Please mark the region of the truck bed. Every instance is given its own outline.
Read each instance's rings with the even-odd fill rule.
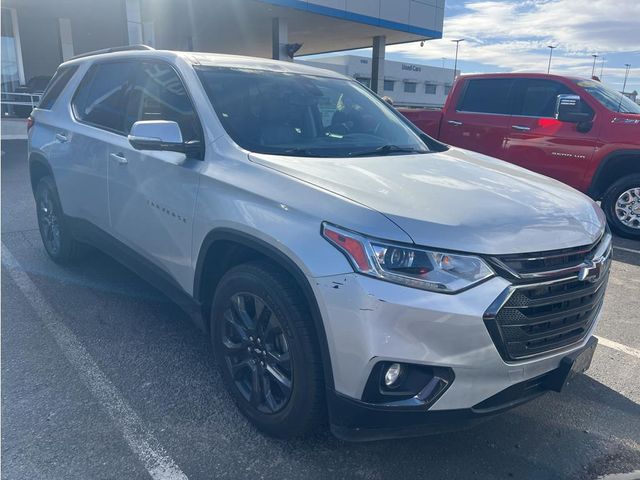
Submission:
[[[440,125],[443,114],[442,109],[399,109],[400,114],[401,113],[421,130],[431,136],[437,139],[439,136]]]

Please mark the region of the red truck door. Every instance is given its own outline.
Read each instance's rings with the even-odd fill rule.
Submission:
[[[461,91],[457,99],[454,97],[443,117],[440,134],[440,139],[444,142],[459,147],[499,158],[505,158],[505,143],[510,132],[510,94],[514,82],[513,78],[472,78],[467,80],[459,87]]]
[[[594,125],[589,132],[579,132],[577,124],[561,122],[555,119],[556,97],[561,94],[576,94],[570,87],[556,80],[532,78],[518,78],[514,86],[513,105],[513,113],[509,127],[508,139],[505,144],[506,160],[542,174],[552,177],[579,189],[583,189],[583,178],[596,147],[598,136]],[[583,104],[588,108],[583,98]]]

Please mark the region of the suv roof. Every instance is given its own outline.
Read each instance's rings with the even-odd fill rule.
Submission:
[[[189,52],[166,50],[156,50],[143,45],[135,45],[128,47],[117,47],[79,55],[61,64],[65,66],[110,59],[142,58],[159,59],[170,61],[180,58],[194,66],[198,65],[262,70],[286,73],[293,73],[352,80],[351,78],[329,70],[290,62],[247,56],[201,52]]]

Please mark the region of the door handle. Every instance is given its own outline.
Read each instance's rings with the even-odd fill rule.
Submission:
[[[65,134],[61,133],[56,133],[55,136],[56,140],[60,142],[60,143],[64,143],[68,141],[68,138]]]
[[[453,126],[461,126],[464,124],[461,122],[453,120],[449,120],[447,123]]]
[[[519,131],[525,132],[526,131],[530,131],[531,129],[530,127],[518,125],[512,125],[512,129]]]
[[[116,160],[119,164],[126,164],[129,162],[128,161],[123,153],[111,153],[110,156]]]

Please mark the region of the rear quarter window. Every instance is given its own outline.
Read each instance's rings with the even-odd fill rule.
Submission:
[[[51,109],[57,99],[77,70],[79,66],[69,66],[67,67],[60,67],[50,81],[47,86],[39,102],[38,108],[43,109]]]

